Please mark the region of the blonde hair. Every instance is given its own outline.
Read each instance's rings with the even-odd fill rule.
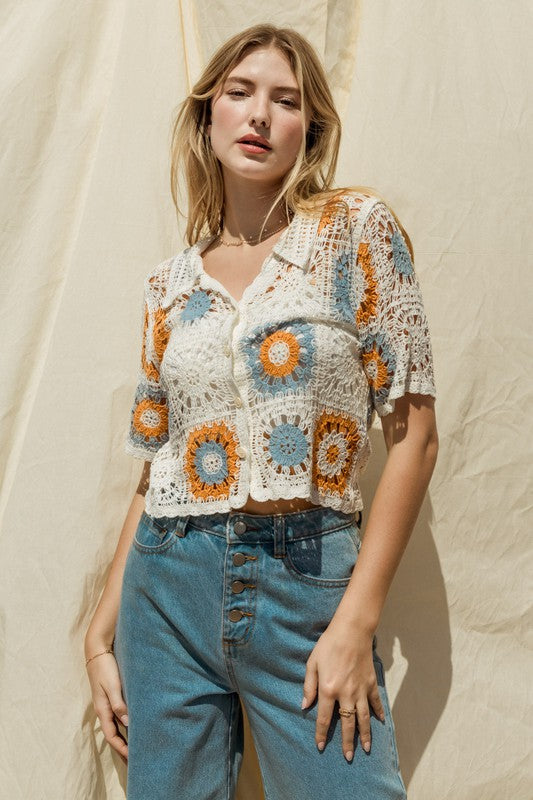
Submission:
[[[179,106],[172,128],[170,181],[172,197],[178,216],[181,212],[178,199],[180,169],[183,170],[187,194],[187,222],[185,236],[190,246],[203,237],[218,234],[222,229],[224,196],[223,175],[220,163],[212,150],[207,130],[211,120],[211,101],[234,67],[254,48],[275,46],[288,60],[301,93],[302,125],[302,141],[295,163],[287,173],[263,223],[260,236],[268,218],[280,201],[284,201],[287,218],[290,213],[317,214],[343,192],[363,192],[383,199],[376,190],[369,186],[331,187],[337,163],[341,134],[341,122],[335,107],[324,68],[312,44],[294,29],[266,24],[256,24],[235,35],[221,45],[211,58],[189,94]],[[413,258],[413,250],[409,237],[394,212],[390,209],[404,234]],[[307,132],[305,127],[307,116],[310,120]]]

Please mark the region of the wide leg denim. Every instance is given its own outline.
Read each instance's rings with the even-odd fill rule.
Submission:
[[[127,800],[229,800],[233,798],[243,752],[243,722],[239,696],[246,709],[260,765],[266,800],[405,800],[406,792],[400,769],[394,728],[376,636],[373,642],[373,660],[386,719],[382,724],[370,706],[372,746],[369,755],[361,748],[357,727],[353,761],[344,759],[337,703],[323,753],[315,745],[317,699],[309,709],[301,710],[306,661],[318,639],[328,625],[344,593],[360,549],[360,512],[349,514],[324,507],[278,515],[255,515],[235,511],[200,516],[155,518],[142,514],[126,563],[115,640],[115,651],[129,714]]]

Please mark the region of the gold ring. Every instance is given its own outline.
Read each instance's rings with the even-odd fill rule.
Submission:
[[[356,713],[356,709],[347,709],[339,708],[339,714],[342,716],[349,716]]]

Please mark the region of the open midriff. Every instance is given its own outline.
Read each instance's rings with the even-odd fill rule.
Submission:
[[[248,496],[248,499],[242,507],[236,510],[246,513],[267,515],[288,513],[318,506],[303,498],[285,499],[281,499],[274,501],[258,501]]]

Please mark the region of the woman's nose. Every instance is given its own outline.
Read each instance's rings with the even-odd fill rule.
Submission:
[[[250,114],[249,119],[250,124],[261,125],[268,128],[270,124],[269,114],[268,114],[265,103],[258,103],[255,107]]]

